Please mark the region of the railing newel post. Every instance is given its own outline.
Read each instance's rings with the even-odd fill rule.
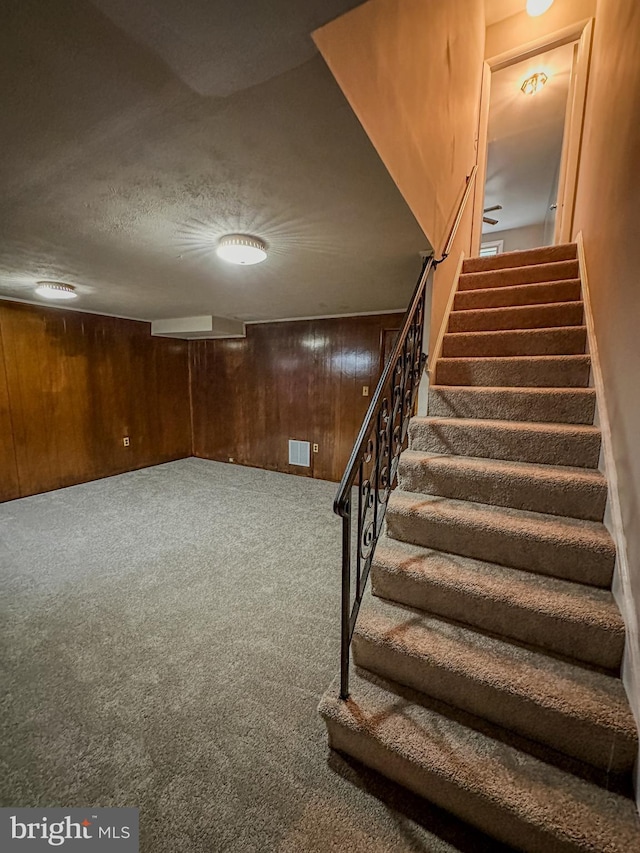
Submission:
[[[351,500],[345,504],[342,528],[342,603],[341,626],[341,676],[340,697],[345,701],[349,695],[349,660],[351,635],[350,628],[350,618],[351,612],[350,601],[351,593],[350,589],[351,585]]]

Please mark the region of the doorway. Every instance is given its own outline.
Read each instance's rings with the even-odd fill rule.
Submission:
[[[576,29],[488,60],[485,64],[478,145],[478,189],[474,206],[473,254],[488,255],[571,241],[572,223],[591,44],[592,23],[588,20]]]

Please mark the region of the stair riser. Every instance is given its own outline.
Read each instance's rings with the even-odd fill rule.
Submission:
[[[442,357],[494,357],[540,355],[579,355],[585,353],[586,341],[586,328],[579,326],[544,330],[518,331],[497,331],[448,333],[444,335]]]
[[[391,679],[427,695],[468,712],[594,766],[619,772],[630,770],[635,759],[635,744],[625,742],[607,727],[566,715],[555,709],[546,708],[524,696],[512,693],[474,677],[463,671],[447,668],[417,655],[412,655],[390,644],[379,644],[358,633],[357,628],[352,645],[353,656],[355,664],[384,678]]]
[[[485,258],[468,258],[463,263],[463,273],[478,272],[557,262],[577,259],[577,248],[575,244],[562,244],[555,246],[540,247],[534,249],[511,252]]]
[[[448,498],[595,521],[602,521],[607,497],[606,485],[587,483],[577,480],[571,484],[564,481],[541,481],[531,478],[507,476],[481,471],[466,472],[442,465],[436,461],[421,463],[408,462],[405,455],[400,458],[399,475],[400,488],[404,491],[443,496]]]
[[[489,724],[478,722],[480,730],[463,714],[391,682],[375,682],[362,671],[352,670],[352,696],[346,701],[339,700],[337,680],[321,699],[319,710],[327,726],[330,748],[345,753],[491,836],[492,840],[464,836],[466,850],[497,851],[499,841],[525,853],[627,853],[636,849],[638,837],[637,816],[632,802],[575,778],[569,773],[555,768],[500,740],[499,729],[484,734]]]
[[[496,527],[488,527],[471,519],[462,523],[458,516],[439,513],[426,509],[419,513],[406,514],[395,511],[392,498],[386,516],[387,530],[389,537],[424,547],[550,576],[606,588],[611,586],[615,556],[614,550],[604,548],[597,550],[578,541],[548,538],[542,533],[533,532],[526,534]]]
[[[599,432],[595,431],[585,436],[573,435],[566,436],[549,433],[512,430],[499,430],[484,426],[481,420],[474,426],[461,425],[454,418],[450,421],[414,421],[410,426],[410,446],[412,450],[435,453],[575,467],[597,468],[601,441]]]
[[[583,320],[583,306],[581,302],[533,306],[493,308],[484,308],[469,310],[455,310],[450,315],[448,329],[449,333],[462,332],[537,329],[546,329],[554,327],[563,327],[580,326]]]
[[[380,743],[371,732],[366,719],[351,727],[341,726],[336,720],[325,718],[330,748],[351,756],[360,762],[484,832],[496,839],[528,853],[576,853],[576,847],[567,843],[563,843],[547,834],[544,830],[512,815],[495,805],[488,799],[457,785],[444,775],[421,768]]]
[[[563,261],[561,262],[476,273],[464,273],[460,276],[458,290],[481,289],[539,283],[547,281],[554,281],[572,279],[579,277],[578,261]]]
[[[371,571],[372,589],[374,595],[489,632],[594,665],[614,670],[620,666],[624,645],[624,634],[613,633],[596,625],[574,622],[503,601],[476,594],[467,587],[452,587],[418,578],[403,571],[394,571],[374,561]]]
[[[542,387],[551,388],[588,387],[591,361],[586,357],[578,360],[550,360],[543,363],[524,359],[517,362],[478,358],[456,359],[439,359],[436,368],[436,383],[441,385],[499,387]]]
[[[576,301],[580,300],[581,290],[580,279],[557,282],[499,288],[492,288],[485,290],[470,290],[456,293],[454,300],[454,310],[461,310],[542,304],[548,303]]]
[[[437,417],[492,419],[501,419],[515,421],[576,424],[593,424],[595,411],[595,397],[593,393],[567,392],[543,393],[514,391],[486,391],[476,392],[471,390],[439,388],[432,387],[429,392],[429,415]]]

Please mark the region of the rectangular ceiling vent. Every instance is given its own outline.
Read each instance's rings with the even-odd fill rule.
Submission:
[[[310,467],[310,442],[294,440],[289,440],[289,464],[307,467]]]

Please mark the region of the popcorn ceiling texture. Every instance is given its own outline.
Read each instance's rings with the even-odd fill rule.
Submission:
[[[0,29],[0,103],[8,122],[0,161],[2,242],[0,254],[0,297],[37,301],[32,289],[39,278],[67,281],[78,288],[74,308],[148,320],[209,314],[255,320],[405,308],[420,267],[419,252],[430,246],[310,39],[311,29],[354,5],[353,0],[259,3],[159,0],[131,3],[120,0],[59,0],[7,0]],[[215,256],[217,239],[230,231],[254,232],[270,245],[269,261],[253,269],[235,269]]]

